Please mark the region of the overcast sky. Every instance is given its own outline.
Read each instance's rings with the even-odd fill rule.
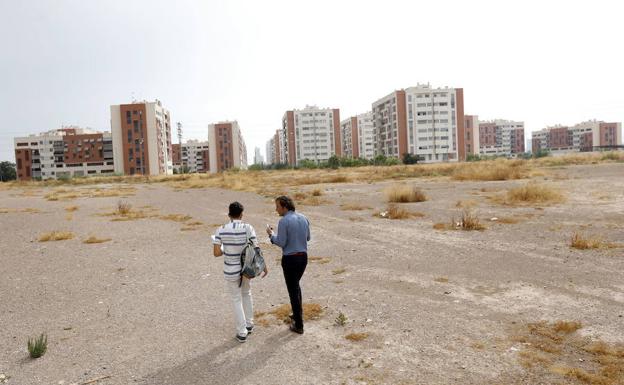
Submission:
[[[208,123],[236,119],[241,126],[252,163],[254,146],[261,148],[280,125],[284,111],[312,104],[341,109],[341,119],[370,110],[371,103],[396,89],[414,86],[418,83],[464,88],[465,112],[486,119],[502,118],[524,121],[528,133],[553,124],[571,124],[590,119],[622,122],[624,115],[624,78],[622,58],[622,8],[617,1],[393,1],[358,1],[156,0],[0,0],[0,160],[14,160],[13,137],[76,124],[98,130],[110,130],[110,105],[128,103],[133,99],[159,100],[171,111],[172,123],[183,122],[185,139],[206,139]]]

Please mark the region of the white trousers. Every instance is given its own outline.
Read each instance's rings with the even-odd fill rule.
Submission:
[[[241,336],[246,336],[248,333],[246,327],[253,327],[253,306],[250,283],[250,279],[243,278],[241,286],[239,288],[239,280],[231,281],[226,280],[226,292],[230,295],[234,310],[236,330],[237,334]]]

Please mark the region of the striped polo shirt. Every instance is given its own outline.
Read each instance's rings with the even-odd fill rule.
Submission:
[[[256,248],[258,244],[254,227],[239,220],[232,220],[232,221],[218,228],[215,233],[213,244],[222,245],[224,260],[224,279],[233,281],[240,279],[241,266],[240,261],[240,256],[247,242],[247,233]]]

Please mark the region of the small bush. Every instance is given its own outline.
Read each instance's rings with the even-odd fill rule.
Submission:
[[[94,236],[91,236],[82,242],[85,244],[94,244],[107,242],[111,240],[111,238],[101,238],[101,239]]]
[[[466,209],[461,213],[460,220],[457,222],[453,219],[456,227],[466,231],[477,230],[483,230],[486,228],[480,222],[479,218],[471,211]]]
[[[52,231],[52,232],[42,234],[39,238],[39,242],[56,241],[66,240],[73,239],[75,235],[71,232],[56,231]]]
[[[414,186],[404,185],[394,185],[389,187],[384,191],[386,198],[388,202],[397,203],[422,202],[427,200],[426,195],[418,188]]]
[[[317,188],[312,191],[312,196],[321,196],[323,195],[323,191],[322,190]]]
[[[564,199],[563,195],[557,191],[547,186],[541,185],[532,182],[520,187],[514,188],[508,191],[505,203],[510,204],[527,203],[531,204],[558,203],[563,201]]]
[[[374,213],[373,215],[377,217],[389,219],[407,219],[413,217],[423,217],[425,214],[418,212],[412,212],[393,204],[388,206],[386,210],[384,211]]]
[[[570,247],[582,250],[592,249],[607,248],[614,248],[619,246],[613,243],[605,242],[602,238],[598,237],[586,237],[576,231],[572,236],[570,242]]]
[[[339,207],[343,210],[355,210],[353,211],[369,209],[371,208],[367,206],[357,203],[347,203],[343,204]]]
[[[37,338],[29,339],[27,344],[30,357],[33,358],[38,358],[44,355],[47,349],[47,335],[43,333]]]
[[[369,334],[365,332],[363,333],[351,333],[345,336],[346,339],[354,342],[361,341],[367,338],[368,338]]]
[[[335,320],[335,324],[339,326],[343,326],[346,324],[347,320],[347,316],[343,313],[340,311],[338,315]]]
[[[130,203],[123,201],[119,201],[117,205],[117,213],[121,215],[126,215],[130,213],[132,209],[132,205]]]

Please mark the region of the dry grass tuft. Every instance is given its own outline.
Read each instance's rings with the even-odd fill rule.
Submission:
[[[533,182],[526,183],[526,185],[509,190],[504,198],[497,198],[501,203],[509,205],[536,204],[552,204],[564,202],[565,200],[564,196],[556,190],[547,186],[538,184]]]
[[[373,216],[381,218],[392,219],[399,219],[399,220],[412,218],[413,217],[424,217],[425,215],[419,212],[413,212],[393,204],[392,204],[387,207],[385,211],[382,211],[373,213]]]
[[[325,264],[330,262],[331,260],[331,258],[327,257],[311,256],[307,258],[310,263],[312,263]]]
[[[39,238],[39,242],[56,241],[66,240],[73,239],[75,235],[71,232],[61,231],[53,231],[51,232],[42,234]]]
[[[312,193],[311,191],[312,196],[320,196],[324,195],[324,194],[323,190],[322,190],[318,188],[313,190],[312,189]]]
[[[365,332],[361,333],[351,333],[346,335],[345,338],[346,339],[351,341],[356,342],[364,340],[369,337],[369,334]]]
[[[185,222],[191,219],[192,219],[192,217],[188,215],[180,214],[169,214],[167,215],[163,215],[159,216],[159,219],[172,221],[177,222]]]
[[[452,222],[457,229],[469,231],[476,230],[480,231],[486,229],[486,227],[480,223],[480,221],[476,214],[471,211],[466,209],[467,210],[463,210],[460,216],[459,221],[457,221],[453,218]]]
[[[132,206],[130,203],[123,201],[119,201],[117,205],[117,213],[120,215],[125,215],[131,212],[132,210]]]
[[[527,162],[522,160],[503,160],[501,159],[488,162],[483,162],[465,163],[458,165],[452,174],[452,179],[458,180],[495,181],[518,179],[527,178],[530,168]]]
[[[447,223],[435,223],[434,225],[433,223],[433,228],[437,230],[450,230],[454,229],[454,225],[452,225],[452,226]]]
[[[93,244],[102,243],[106,242],[111,241],[111,238],[98,238],[94,236],[91,236],[82,242],[85,244]]]
[[[288,304],[284,304],[279,306],[274,309],[267,312],[255,312],[254,317],[259,320],[266,320],[267,315],[272,315],[278,323],[290,323],[291,306]],[[303,303],[303,317],[304,321],[315,320],[320,319],[324,313],[323,309],[320,304],[312,303]],[[267,325],[270,323],[265,321]]]
[[[66,208],[65,206],[65,211],[69,212],[73,212],[78,210],[80,208],[77,206],[67,206]]]
[[[356,203],[344,203],[346,204],[342,204],[340,207],[341,210],[348,210],[357,211],[362,210],[371,209],[370,207],[362,204]]]
[[[606,242],[600,237],[596,236],[592,237],[586,237],[576,231],[572,236],[570,240],[570,247],[582,250],[592,249],[609,248],[615,248],[619,246],[614,243]]]
[[[478,202],[477,202],[473,200],[460,200],[456,202],[455,207],[460,208],[464,208],[469,209],[474,207],[478,205]]]
[[[339,268],[332,271],[333,276],[334,275],[338,275],[343,273],[347,271],[346,270],[345,268]]]
[[[496,220],[497,223],[508,224],[516,224],[520,222],[520,220],[515,218],[509,217],[501,217]]]
[[[427,200],[426,195],[420,189],[415,186],[403,185],[394,185],[385,189],[384,192],[387,202],[394,203],[422,202]]]
[[[38,209],[34,208],[24,208],[20,209],[6,208],[0,208],[0,214],[17,213],[38,213],[42,212]]]
[[[600,340],[594,340],[590,337],[582,337],[576,332],[583,327],[580,322],[572,321],[559,321],[550,323],[543,321],[535,323],[529,323],[519,334],[512,337],[512,341],[522,342],[522,349],[518,354],[521,364],[536,378],[541,378],[545,380],[553,376],[560,376],[572,381],[592,385],[615,385],[624,383],[624,345],[612,345]],[[553,379],[547,383],[556,383],[555,379]]]
[[[434,279],[435,282],[444,283],[448,283],[449,281],[449,279],[445,277],[438,277]]]

